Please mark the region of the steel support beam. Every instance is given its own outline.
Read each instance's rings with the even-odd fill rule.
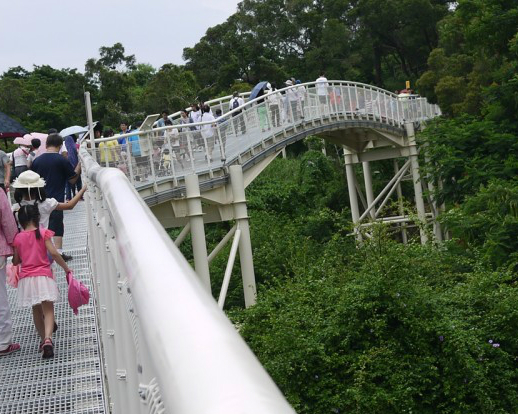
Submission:
[[[203,214],[198,176],[195,174],[187,175],[185,180],[186,184],[186,195],[188,207],[188,212],[191,229],[191,235],[195,269],[196,272],[208,292],[211,292],[210,276],[203,219]]]
[[[239,253],[243,283],[245,306],[250,307],[256,303],[256,291],[255,274],[253,265],[253,261],[251,241],[245,194],[245,188],[242,167],[239,165],[234,165],[229,168],[231,185],[232,188],[234,213],[238,229],[241,231],[239,242]]]
[[[429,240],[426,231],[426,214],[422,190],[418,157],[418,153],[413,123],[410,122],[405,124],[410,152],[411,171],[412,173],[414,188],[415,200],[418,217],[421,223],[420,227],[420,233],[421,243],[424,244]]]
[[[403,196],[402,191],[401,184],[402,183],[398,182],[396,190],[397,191],[398,205],[398,209],[401,216],[405,215],[404,210]],[[401,225],[401,234],[403,243],[406,244],[408,243],[408,237],[407,233],[406,226],[403,222]],[[394,169],[394,173],[397,174],[399,171],[399,167],[397,159],[393,160]]]
[[[352,217],[353,223],[355,227],[359,225],[360,219],[359,208],[358,203],[358,199],[355,186],[356,179],[354,169],[352,153],[348,149],[344,148],[343,151],[346,170],[348,188],[351,210]],[[361,234],[355,230],[357,240],[361,242]]]
[[[367,205],[371,205],[373,203],[374,199],[373,189],[372,182],[372,178],[370,166],[369,162],[362,162],[363,172],[364,175],[365,189],[367,201]],[[370,214],[372,218],[376,218],[375,217],[374,209],[370,209]]]

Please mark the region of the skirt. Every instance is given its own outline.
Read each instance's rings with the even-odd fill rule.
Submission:
[[[40,304],[44,301],[55,302],[59,299],[59,292],[56,281],[52,278],[45,276],[33,276],[31,277],[26,277],[19,280],[17,291],[18,306],[23,307],[31,307]]]

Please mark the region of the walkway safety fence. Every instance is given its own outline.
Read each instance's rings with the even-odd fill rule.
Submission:
[[[173,125],[157,128],[151,123],[138,130],[116,136],[96,139],[94,157],[103,166],[116,167],[124,173],[135,187],[153,184],[162,181],[173,181],[175,185],[184,180],[185,176],[194,173],[212,178],[214,171],[233,163],[240,163],[241,154],[248,150],[256,148],[264,150],[276,143],[275,137],[308,124],[313,124],[323,120],[372,120],[404,130],[404,124],[411,122],[418,123],[441,115],[439,106],[427,103],[427,99],[415,96],[400,97],[390,92],[365,84],[342,81],[331,81],[323,83],[311,82],[281,89],[249,101],[239,108],[230,109],[230,96],[207,102],[214,115],[219,108],[224,115],[216,119],[189,124],[189,117],[183,117],[179,111],[169,117]]]
[[[201,413],[221,414],[242,413],[294,413],[276,386],[213,299],[203,287],[191,267],[140,197],[121,169],[101,167],[83,147],[79,153],[90,190],[86,194],[88,242],[101,335],[103,366],[107,381],[105,387],[113,413],[180,413],[184,414]],[[140,138],[148,140],[170,140],[169,134],[164,137],[161,130]],[[179,133],[196,143],[195,131]],[[135,182],[137,174],[135,169],[130,177]],[[148,158],[148,168],[153,168],[152,158]]]

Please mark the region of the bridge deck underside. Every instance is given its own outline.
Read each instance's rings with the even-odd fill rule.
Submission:
[[[92,297],[89,304],[80,308],[78,316],[74,315],[67,301],[67,285],[63,270],[54,264],[54,270],[60,292],[60,299],[55,305],[55,314],[59,329],[54,335],[55,357],[49,360],[43,360],[38,352],[39,339],[33,324],[31,310],[27,308],[18,308],[16,302],[16,290],[8,287],[9,300],[13,322],[13,339],[21,344],[21,351],[0,359],[0,414],[51,414],[64,413],[101,414],[105,412],[101,363],[94,298]],[[77,278],[87,285],[93,295],[91,272],[87,254],[87,237],[86,218],[84,203],[79,203],[73,211],[65,213],[65,226],[64,249],[74,257],[69,265]]]

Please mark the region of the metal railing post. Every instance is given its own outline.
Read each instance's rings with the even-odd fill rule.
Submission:
[[[89,130],[89,135],[90,143],[92,154],[94,154],[95,150],[95,139],[93,127],[93,120],[91,104],[90,92],[86,92],[84,93],[85,99],[85,104],[87,119]]]
[[[132,162],[130,147],[129,142],[127,137],[124,146],[125,144],[126,155],[130,177],[130,182],[134,185],[135,185],[135,181]],[[122,147],[121,149],[121,158],[122,156]]]

